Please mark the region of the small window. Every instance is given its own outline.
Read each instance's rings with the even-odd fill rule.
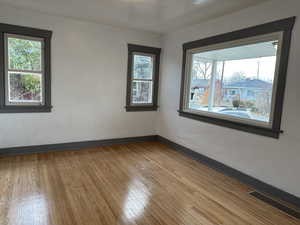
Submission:
[[[128,44],[128,69],[127,88],[126,111],[151,111],[157,109],[157,99],[158,85],[159,73],[160,49],[150,47]]]
[[[236,95],[236,90],[230,90],[230,95],[232,96]],[[225,92],[226,92],[226,91],[225,90]]]
[[[1,99],[0,104],[0,112],[4,113],[25,112],[48,112],[51,110],[50,91],[50,41],[52,33],[53,32],[36,29],[3,24],[0,24],[0,38],[3,48],[0,48],[0,54],[3,59],[4,64],[0,66],[2,68],[1,72],[0,81],[4,84],[0,90],[0,95]]]
[[[43,105],[43,93],[42,95],[44,89],[43,84],[43,62],[42,58],[43,50],[43,40],[24,37],[16,35],[6,34],[5,36],[5,40],[7,52],[5,56],[6,56],[6,82],[7,92],[6,105]]]
[[[153,90],[153,72],[154,58],[156,58],[152,55],[148,55],[139,53],[133,53],[134,57],[133,62],[133,69],[132,88],[132,92],[133,90],[131,102],[133,104],[152,104],[153,102],[152,96]]]
[[[179,114],[183,116],[229,127],[273,137],[278,137],[280,132],[280,125],[282,110],[282,106],[286,75],[288,54],[290,45],[291,33],[295,18],[283,20],[206,39],[184,44],[184,67],[181,100]],[[200,88],[205,88],[204,92],[198,91],[194,91]]]
[[[255,92],[252,90],[248,90],[247,92],[247,96],[250,97],[255,97]],[[261,92],[260,88],[258,92]]]

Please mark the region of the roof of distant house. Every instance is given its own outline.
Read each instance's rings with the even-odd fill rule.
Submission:
[[[237,81],[225,84],[223,87],[226,88],[254,88],[267,89],[271,89],[272,87],[272,83],[265,81],[257,79],[246,79],[238,81]],[[208,88],[209,86],[209,79],[198,79],[192,81],[192,85],[191,85],[193,89],[198,88]]]
[[[268,89],[272,88],[272,83],[257,79],[245,79],[240,81],[228,83],[224,86],[227,88],[253,88]]]

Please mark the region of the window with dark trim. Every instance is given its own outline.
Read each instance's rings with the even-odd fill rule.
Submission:
[[[160,48],[156,48],[138,45],[128,44],[128,59],[127,82],[126,111],[153,111],[157,110],[158,87],[159,77],[159,72],[160,56],[161,50]]]
[[[0,113],[19,113],[42,112],[50,112],[52,107],[51,102],[51,42],[52,33],[51,31],[25,27],[5,24],[0,24]]]
[[[216,36],[183,44],[183,62],[180,104],[179,115],[185,117],[266,136],[278,138],[281,132],[281,121],[289,53],[292,31],[296,17],[289,18]]]

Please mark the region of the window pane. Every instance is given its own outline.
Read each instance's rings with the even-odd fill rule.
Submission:
[[[209,87],[210,80],[211,76],[212,65],[212,61],[200,57],[202,56],[198,54],[194,54],[192,57],[191,83],[190,90],[190,94],[189,96],[190,100],[189,104],[190,108],[194,109],[203,110],[207,110],[208,105]]]
[[[132,86],[132,103],[135,104],[151,104],[152,102],[152,81],[133,81]]]
[[[29,40],[23,39],[18,38],[8,37],[8,59],[9,69],[20,70],[24,70],[41,71],[42,45],[40,41]]]
[[[149,56],[141,55],[134,55],[134,72],[133,70],[134,75],[134,79],[152,79],[153,73],[153,57]]]
[[[25,73],[15,72],[9,72],[8,76],[9,82],[9,91],[8,89],[9,97],[9,102],[12,103],[30,103],[34,102],[38,103],[42,102],[42,75],[40,74]]]
[[[192,55],[191,82],[190,88],[189,105],[190,109],[213,112],[224,115],[246,119],[250,119],[265,122],[269,122],[272,109],[272,95],[276,64],[277,46],[278,40],[270,41],[236,47],[197,53]]]

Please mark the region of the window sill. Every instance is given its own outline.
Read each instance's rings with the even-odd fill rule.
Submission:
[[[187,118],[196,120],[213,124],[225,127],[243,131],[259,135],[270,137],[277,139],[279,138],[281,131],[270,129],[242,123],[216,118],[206,116],[182,111],[183,110],[178,110],[179,116],[185,117]]]
[[[0,113],[46,113],[51,112],[52,108],[52,106],[5,106],[2,108],[0,108]]]
[[[155,106],[126,106],[125,109],[126,107],[126,112],[136,112],[141,111],[139,112],[144,111],[157,111],[157,108],[159,107]]]

